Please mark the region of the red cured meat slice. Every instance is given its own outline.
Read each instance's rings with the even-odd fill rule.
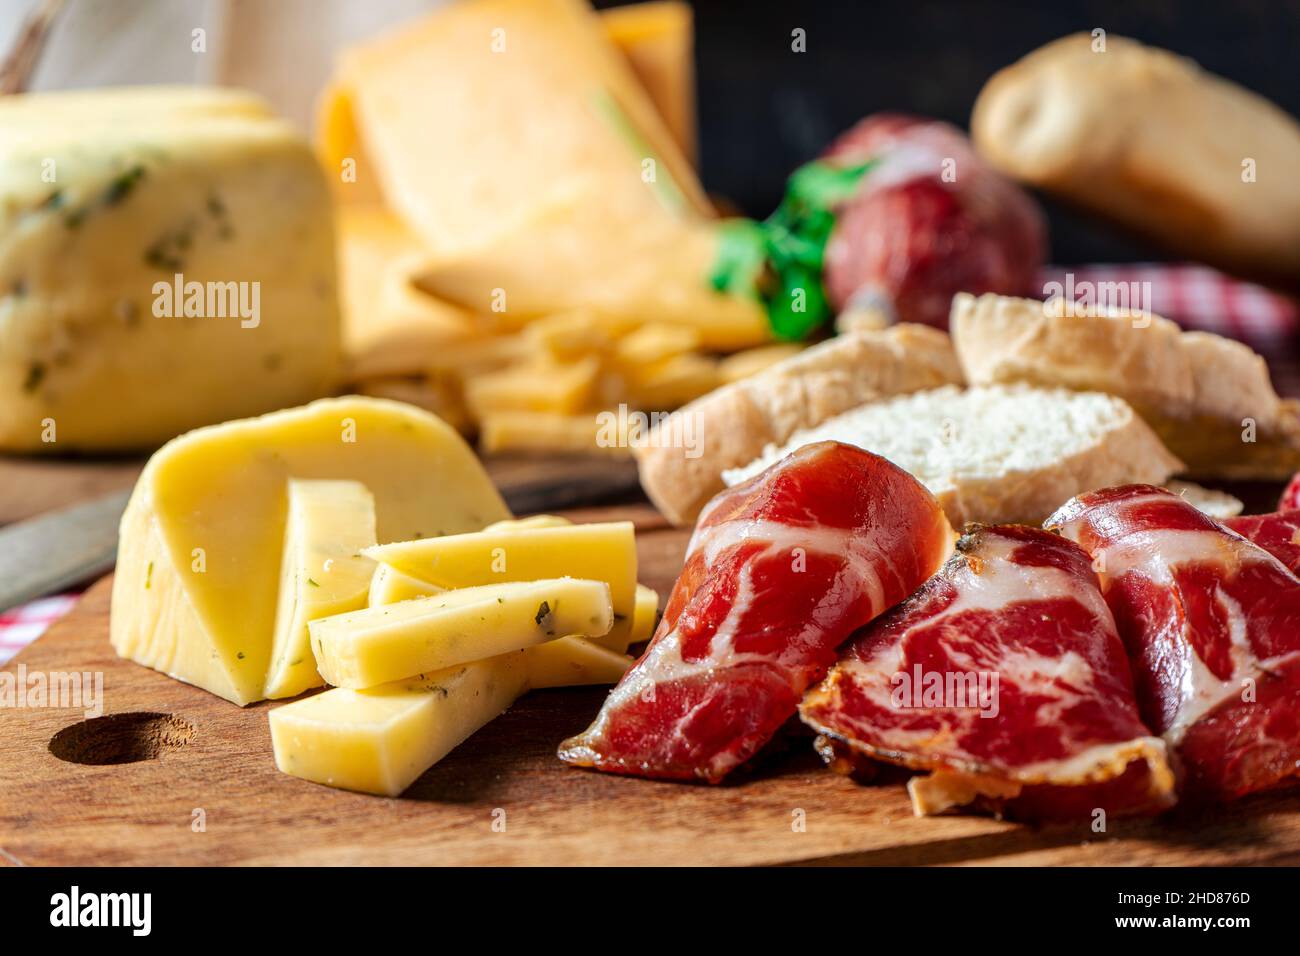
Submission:
[[[834,663],[837,647],[856,629],[912,593],[939,565],[951,548],[952,532],[937,502],[917,480],[883,458],[844,443],[824,442],[803,447],[747,482],[722,492],[707,505],[689,544],[685,564],[651,644],[610,695],[590,729],[560,745],[559,757],[572,764],[640,776],[717,782],[756,753],[795,712],[801,696]]]
[[[1019,526],[978,528],[958,541],[957,552],[920,591],[851,641],[826,679],[807,694],[800,710],[803,721],[823,735],[819,748],[841,765],[866,758],[931,772],[911,779],[908,789],[918,815],[971,804],[1023,819],[1086,819],[1099,808],[1114,815],[1163,810],[1173,802],[1174,778],[1163,741],[1151,735],[1140,719],[1125,651],[1087,555],[1074,544],[1041,529]]]
[[[1234,517],[1220,522],[1226,527],[1243,536],[1279,559],[1294,574],[1300,575],[1300,510],[1293,509],[1269,514]]]
[[[1280,783],[1300,770],[1300,580],[1268,551],[1229,531],[1175,495],[1153,486],[1133,485],[1087,493],[1068,502],[1047,522],[1092,554],[1121,635],[1128,647],[1143,717],[1177,751],[1183,765],[1185,794],[1195,799],[1230,799]]]

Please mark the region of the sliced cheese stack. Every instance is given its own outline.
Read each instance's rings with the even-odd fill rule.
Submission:
[[[365,555],[380,561],[372,579],[367,610],[315,620],[309,627],[319,670],[337,689],[272,711],[270,718],[277,765],[283,771],[321,784],[395,796],[464,738],[495,717],[528,689],[618,682],[633,661],[622,652],[628,644],[649,639],[656,622],[658,594],[636,582],[635,544],[630,523],[575,525],[554,515],[496,522],[480,532],[366,548]],[[556,577],[566,572],[590,577]]]
[[[615,621],[613,627],[600,633],[600,644],[622,653],[631,642],[637,595],[637,567],[633,524],[627,521],[581,525],[511,523],[490,527],[481,532],[381,545],[365,550],[365,555],[408,575],[444,589],[465,588],[496,583],[533,581],[563,576],[585,578],[603,582],[608,586]]]
[[[309,146],[260,99],[239,91],[196,87],[122,89],[0,97],[0,349],[0,450],[53,451],[149,448],[193,427],[294,405],[330,392],[340,375],[340,336],[329,190]]]

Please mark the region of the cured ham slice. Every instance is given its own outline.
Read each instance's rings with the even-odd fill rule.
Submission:
[[[835,661],[837,648],[853,631],[912,593],[940,565],[951,549],[952,532],[937,502],[919,482],[883,458],[840,442],[823,442],[802,447],[753,478],[716,496],[705,508],[689,544],[685,564],[651,644],[611,693],[591,728],[560,745],[560,758],[575,765],[640,776],[717,782],[756,753],[795,712],[802,695]]]
[[[1047,531],[1023,526],[982,527],[962,537],[952,558],[919,592],[854,638],[826,679],[808,693],[800,708],[802,720],[820,733],[819,750],[837,769],[855,769],[864,760],[882,761],[930,773],[911,778],[908,789],[918,816],[969,804],[1023,819],[1084,819],[1100,808],[1112,815],[1162,810],[1173,802],[1174,780],[1164,745],[1141,722],[1125,651],[1087,555],[1075,545]]]
[[[1300,510],[1289,510],[1263,515],[1240,516],[1221,521],[1223,525],[1246,538],[1279,559],[1293,574],[1300,575]]]
[[[1176,749],[1183,765],[1185,795],[1195,799],[1228,799],[1269,787],[1295,775],[1300,767],[1300,579],[1268,551],[1217,523],[1175,495],[1153,486],[1133,485],[1087,493],[1069,501],[1047,522],[1093,555],[1105,595],[1130,654],[1141,711],[1148,724]]]

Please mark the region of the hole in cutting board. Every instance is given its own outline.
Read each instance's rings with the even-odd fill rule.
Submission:
[[[112,765],[130,763],[159,758],[165,751],[182,747],[193,738],[196,729],[187,721],[174,715],[148,712],[131,712],[89,719],[63,728],[51,738],[48,748],[52,755],[63,761],[86,765]]]

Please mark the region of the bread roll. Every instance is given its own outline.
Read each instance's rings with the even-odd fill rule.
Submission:
[[[978,95],[971,121],[973,140],[984,157],[999,170],[1144,235],[1177,253],[1290,288],[1300,283],[1300,123],[1261,96],[1203,70],[1189,59],[1115,35],[1096,37],[1080,33],[1052,42],[997,73]]]

